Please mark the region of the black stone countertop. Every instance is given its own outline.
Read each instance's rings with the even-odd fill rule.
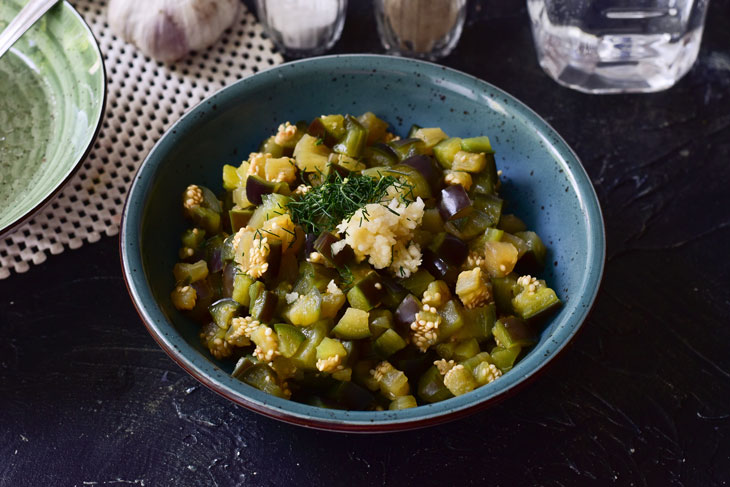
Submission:
[[[471,73],[512,93],[548,120],[578,153],[594,183],[604,211],[609,247],[604,282],[592,314],[573,344],[544,375],[510,399],[469,418],[429,429],[388,435],[358,436],[312,431],[267,419],[228,402],[192,379],[159,349],[142,325],[130,301],[121,276],[116,237],[64,253],[0,283],[0,486],[382,485],[558,485],[715,486],[730,482],[730,79],[730,0],[712,0],[699,59],[691,72],[672,89],[652,95],[590,96],[557,86],[537,66],[524,1],[511,0],[473,1],[461,43],[443,64]],[[351,0],[345,32],[333,52],[383,52],[376,37],[370,2]]]

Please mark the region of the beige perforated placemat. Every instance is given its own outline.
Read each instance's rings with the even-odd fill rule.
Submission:
[[[97,241],[104,235],[112,236],[118,233],[122,207],[128,187],[139,164],[164,131],[185,112],[200,101],[224,86],[244,77],[282,62],[283,58],[277,53],[253,15],[242,4],[240,16],[218,42],[206,51],[195,54],[173,65],[167,65],[153,61],[111,33],[107,21],[107,1],[79,0],[72,2],[93,30],[104,56],[108,81],[107,107],[102,128],[89,155],[78,172],[62,191],[43,211],[0,242],[0,279],[8,278],[14,272],[23,273],[32,265],[44,262],[47,257]]]

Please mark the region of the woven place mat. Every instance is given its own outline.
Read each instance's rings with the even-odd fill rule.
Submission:
[[[102,235],[112,236],[118,233],[123,203],[134,173],[145,156],[166,129],[186,111],[217,90],[239,79],[283,62],[281,55],[277,53],[253,15],[242,4],[240,16],[213,46],[172,65],[161,64],[146,57],[133,47],[111,33],[107,21],[107,1],[77,0],[73,4],[90,26],[100,46],[106,66],[108,95],[103,125],[90,153],[77,173],[54,200],[42,211],[0,242],[0,280],[9,277],[13,272],[26,272],[32,264],[44,263],[48,254],[59,254],[67,248],[74,249],[99,240]]]

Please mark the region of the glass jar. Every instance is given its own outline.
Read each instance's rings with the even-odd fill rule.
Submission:
[[[265,30],[276,46],[285,54],[292,57],[301,57],[321,54],[330,49],[337,41],[342,33],[347,7],[347,0],[256,0],[259,21],[263,24]]]
[[[381,41],[387,52],[398,55],[435,60],[449,54],[459,41],[466,15],[466,0],[374,0],[377,25]]]

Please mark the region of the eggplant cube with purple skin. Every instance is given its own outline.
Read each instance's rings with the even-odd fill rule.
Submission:
[[[449,221],[465,217],[473,210],[473,204],[466,191],[461,185],[453,185],[441,190],[441,200],[439,204],[439,211],[444,220]]]

